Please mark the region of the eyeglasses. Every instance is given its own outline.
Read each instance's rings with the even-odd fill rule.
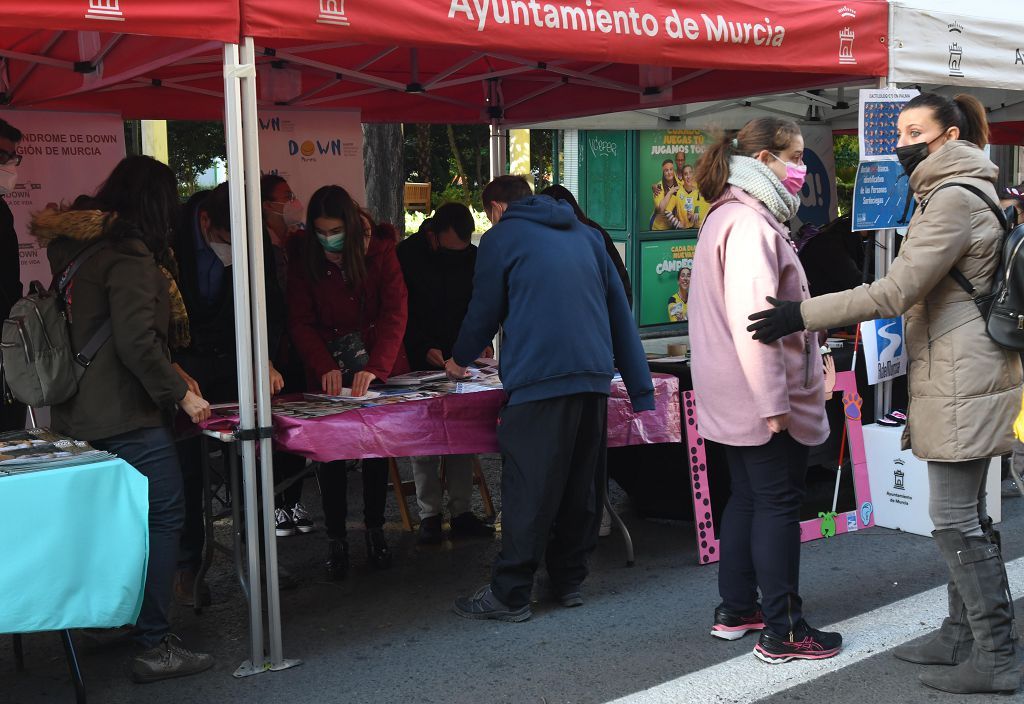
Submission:
[[[10,165],[19,166],[22,161],[22,155],[1,150],[0,151],[0,165]]]
[[[1017,197],[1024,197],[1024,192],[1015,187],[1010,187],[1005,189],[1007,193]]]

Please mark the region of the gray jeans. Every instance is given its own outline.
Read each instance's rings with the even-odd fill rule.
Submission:
[[[980,520],[988,517],[986,503],[986,479],[991,459],[981,459],[962,462],[943,462],[931,461],[927,462],[930,490],[929,513],[936,530],[955,529],[968,536],[978,537],[983,535]]]
[[[411,457],[411,461],[421,519],[442,514],[442,489],[439,472],[440,456]],[[449,512],[452,518],[470,510],[470,501],[473,484],[473,460],[476,455],[445,455],[445,475],[449,498]]]

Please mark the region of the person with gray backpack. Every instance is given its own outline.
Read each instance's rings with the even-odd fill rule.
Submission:
[[[184,309],[173,278],[175,268],[167,241],[177,206],[176,178],[170,168],[149,157],[133,156],[121,161],[98,191],[90,210],[46,210],[34,216],[30,232],[46,250],[64,306],[70,349],[80,351],[109,323],[110,335],[98,342],[86,367],[75,374],[78,390],[50,407],[53,429],[119,456],[149,479],[149,559],[142,607],[133,635],[141,650],[129,660],[129,675],[138,683],[196,674],[213,666],[212,656],[187,650],[171,632],[168,616],[184,511],[181,471],[170,426],[177,405],[197,424],[210,416],[209,404],[193,390],[170,362],[169,345],[175,336],[188,335]]]

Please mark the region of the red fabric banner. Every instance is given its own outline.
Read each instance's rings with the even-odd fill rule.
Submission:
[[[673,0],[430,0],[397,0],[384,4],[377,0],[243,0],[243,32],[260,40],[276,38],[346,41],[387,46],[439,46],[473,49],[490,54],[511,53],[549,62],[564,59],[681,67],[884,76],[887,69],[887,3],[883,0],[851,0],[847,2],[808,2],[804,0],[776,0],[768,10],[763,2],[747,0],[683,5]]]
[[[4,2],[0,26],[44,31],[71,30],[238,42],[240,21],[238,0],[9,0]],[[0,44],[6,48],[11,44],[5,39]]]

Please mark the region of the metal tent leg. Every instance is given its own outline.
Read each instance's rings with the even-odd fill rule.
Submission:
[[[77,704],[86,704],[86,692],[85,687],[71,635],[69,630],[61,630],[61,636],[71,677],[75,688]]]

